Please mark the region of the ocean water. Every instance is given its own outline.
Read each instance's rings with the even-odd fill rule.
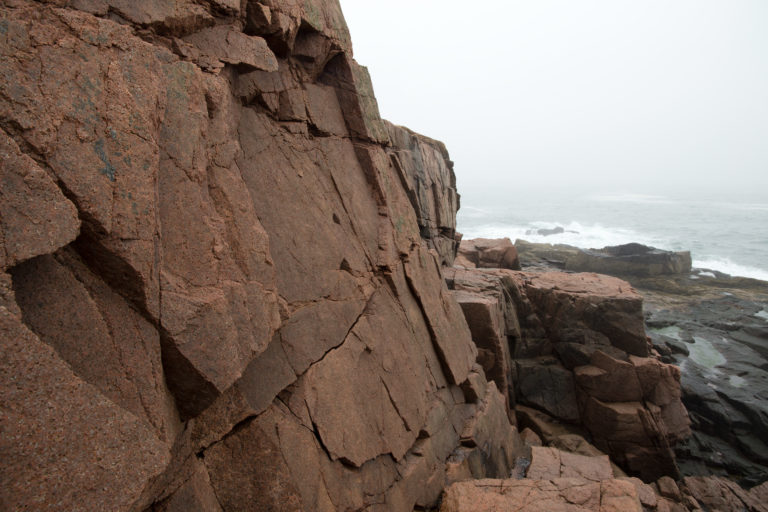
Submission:
[[[694,268],[715,270],[736,276],[750,277],[768,281],[768,200],[718,197],[713,199],[705,199],[699,196],[651,195],[619,193],[571,193],[566,191],[512,195],[510,200],[475,199],[463,197],[457,219],[458,229],[466,239],[479,237],[521,239],[531,242],[562,243],[584,248],[596,248],[634,242],[674,251],[691,250]],[[542,228],[549,229],[559,227],[566,229],[564,233],[544,236],[534,231]]]

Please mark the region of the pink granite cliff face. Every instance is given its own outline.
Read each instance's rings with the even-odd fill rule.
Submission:
[[[454,510],[513,503],[532,495],[532,510],[564,509],[670,510],[686,499],[708,503],[747,501],[740,489],[718,480],[693,480],[686,486],[658,480],[659,499],[638,479],[625,479],[615,463],[653,480],[675,439],[687,434],[687,417],[679,405],[679,373],[648,355],[638,296],[617,279],[529,274],[483,267],[517,268],[519,262],[510,241],[479,241],[457,258],[456,213],[459,203],[453,167],[444,144],[380,119],[368,72],[353,60],[349,34],[337,0],[3,0],[0,9],[0,510],[92,510],[145,512],[415,510]],[[581,428],[580,433],[553,431],[557,422]],[[619,390],[617,379],[634,385]]]
[[[336,0],[272,1],[12,0],[0,9],[0,177],[0,341],[1,502],[6,510],[350,510],[372,507],[401,511],[435,504],[447,480],[465,470],[486,478],[508,475],[519,440],[506,412],[506,400],[479,368],[468,325],[442,279],[440,264],[452,264],[456,251],[455,214],[459,204],[451,162],[443,144],[380,120],[368,72],[353,60],[349,35]]]

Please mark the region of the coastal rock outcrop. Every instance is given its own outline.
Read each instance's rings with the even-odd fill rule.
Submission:
[[[520,270],[520,264],[516,248],[508,238],[496,239],[479,239],[465,240],[461,241],[458,251],[458,258],[455,265],[467,268],[503,268],[515,270]]]
[[[540,275],[481,267],[518,267],[510,240],[477,244],[476,270],[442,268],[454,262],[460,237],[455,231],[458,202],[453,165],[443,144],[381,120],[367,70],[355,62],[338,0],[8,0],[0,8],[0,316],[0,503],[8,510],[212,511],[311,510],[421,510],[438,508],[444,488],[473,490],[471,480],[531,475],[508,488],[549,503],[627,510],[652,503],[639,482],[624,479],[614,461],[649,480],[671,472],[669,447],[688,429],[675,370],[651,357],[642,327],[639,297],[621,281],[590,275]],[[536,437],[550,446],[533,449]]]
[[[690,252],[686,251],[675,252],[662,250],[636,243],[605,247],[601,249],[582,249],[566,245],[560,245],[530,243],[522,240],[516,240],[515,246],[526,265],[550,265],[570,271],[581,272],[593,272],[621,277],[638,276],[642,277],[675,274],[686,274],[691,271],[692,263]]]
[[[681,400],[679,369],[650,356],[644,329],[641,298],[628,283],[615,278],[593,274],[569,274],[557,272],[529,273],[504,270],[463,269],[457,268],[445,270],[448,283],[466,315],[479,353],[478,361],[498,386],[508,385],[510,400],[542,412],[545,418],[584,429],[590,434],[596,446],[627,470],[649,481],[664,475],[677,475],[672,446],[689,436],[689,419]],[[518,407],[521,428],[529,427],[548,442],[552,440],[538,422]]]
[[[0,153],[0,271],[0,310],[3,350],[0,372],[2,477],[0,500],[8,510],[357,510],[367,508],[404,510],[435,505],[445,483],[466,473],[476,477],[508,476],[520,442],[504,397],[476,364],[477,351],[460,308],[446,288],[439,266],[452,263],[456,251],[455,216],[458,202],[452,165],[442,144],[380,120],[368,72],[353,60],[347,28],[337,1],[145,1],[17,0],[0,7]]]

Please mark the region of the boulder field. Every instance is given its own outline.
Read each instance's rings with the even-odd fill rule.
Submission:
[[[689,435],[689,416],[682,404],[679,370],[659,360],[644,333],[641,297],[625,281],[595,274],[522,273],[511,241],[478,243],[462,257],[472,264],[453,268],[460,242],[455,219],[459,203],[453,167],[444,144],[380,119],[368,72],[354,61],[348,30],[336,0],[5,0],[0,5],[0,500],[2,510],[179,512],[210,511],[495,510],[504,505],[520,510],[765,510],[765,484],[748,491],[723,478],[680,479],[673,447]]]

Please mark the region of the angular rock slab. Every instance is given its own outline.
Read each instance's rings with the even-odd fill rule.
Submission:
[[[458,264],[467,268],[498,268],[516,270],[521,270],[517,250],[509,238],[497,239],[487,239],[479,238],[470,240],[462,240],[459,247],[459,257]]]
[[[429,324],[435,347],[445,367],[444,369],[453,384],[461,384],[467,377],[475,361],[477,350],[471,339],[471,333],[461,310],[455,299],[449,293],[443,280],[434,254],[423,249],[417,249],[409,257],[405,265],[406,274],[409,284],[420,303]],[[439,287],[435,279],[439,279]]]
[[[75,206],[67,199],[49,176],[32,158],[22,153],[14,140],[10,138],[6,132],[0,129],[0,269],[5,269],[29,258],[54,251],[75,239],[79,232],[80,223]]]
[[[277,71],[278,67],[277,59],[267,45],[266,41],[260,37],[249,36],[230,26],[221,25],[215,27],[204,29],[187,37],[186,40],[196,46],[201,53],[229,64],[246,66],[270,72]]]
[[[11,270],[16,298],[26,324],[42,341],[51,346],[76,375],[99,390],[103,395],[155,428],[156,435],[170,445],[181,426],[171,395],[166,386],[161,359],[160,339],[156,328],[129,306],[126,301],[90,272],[73,251],[66,249],[54,255],[41,256],[20,264]]]
[[[592,481],[608,480],[613,478],[613,472],[608,455],[596,456],[586,456],[562,451],[555,448],[532,446],[531,463],[526,474],[527,478],[535,480],[550,480],[558,478],[581,478]]]
[[[410,332],[406,318],[390,293],[383,289],[375,294],[365,312],[359,319],[342,345],[330,351],[323,359],[308,370],[300,384],[311,419],[332,459],[340,459],[357,467],[381,454],[390,453],[397,460],[401,459],[415,440],[426,418],[426,395],[434,388],[418,342]]]
[[[4,308],[0,307],[0,454],[4,466],[0,480],[0,503],[9,510],[77,510],[85,507],[95,510],[129,510],[151,479],[159,474],[171,458],[167,447],[157,438],[148,425],[114,403],[75,375],[50,347],[43,343]]]
[[[569,274],[558,272],[547,272],[539,274],[520,274],[526,294],[530,300],[540,312],[540,316],[553,337],[557,338],[563,330],[575,327],[583,327],[607,336],[613,346],[633,355],[644,357],[649,356],[642,314],[642,298],[627,282],[612,277],[586,273],[576,274]]]
[[[605,480],[598,482],[577,478],[559,478],[550,480],[495,480],[487,479],[454,483],[444,491],[440,512],[493,512],[511,510],[518,512],[641,512],[643,508],[638,498],[635,488],[631,483],[619,480]]]

